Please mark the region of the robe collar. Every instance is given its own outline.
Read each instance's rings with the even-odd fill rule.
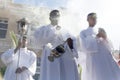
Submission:
[[[20,48],[20,51],[26,52],[27,51],[27,47],[23,48]]]
[[[57,25],[53,26],[54,25],[50,24],[47,26],[54,27],[55,27],[56,29]]]
[[[52,26],[54,25],[50,24],[48,26],[55,29],[56,30],[60,30],[61,28],[62,27],[58,28],[58,25]]]
[[[98,33],[96,29],[94,27],[90,27],[89,25],[88,30],[92,31],[93,34],[97,34]]]
[[[89,26],[88,29],[94,29],[94,27]]]

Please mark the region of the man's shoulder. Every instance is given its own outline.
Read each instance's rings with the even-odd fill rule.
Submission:
[[[43,30],[41,31],[48,29],[50,25],[42,25],[44,26],[39,26],[37,30]]]
[[[46,24],[48,25],[43,25],[39,27],[41,28],[45,28],[51,26],[50,24]]]
[[[38,27],[35,31],[35,33],[40,34],[38,33],[47,29],[47,28],[46,24],[45,26],[38,26]]]
[[[47,25],[42,25],[44,26],[39,26],[38,29],[43,29],[49,26]]]
[[[79,33],[82,34],[86,33],[87,29],[84,29]]]
[[[34,51],[28,50],[28,53],[33,56],[36,57],[36,53]]]
[[[9,52],[13,52],[15,48],[12,48],[7,50],[3,53]]]

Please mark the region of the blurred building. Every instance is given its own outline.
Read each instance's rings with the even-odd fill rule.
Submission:
[[[11,0],[0,0],[0,53],[2,53],[8,49],[12,48],[13,46],[10,36],[10,32],[12,31],[16,33],[14,34],[17,34],[17,21],[21,19],[22,18],[27,18],[30,22],[29,26],[32,26],[30,27],[32,31],[33,29],[34,31],[34,26],[39,25],[47,24],[45,23],[48,22],[48,13],[46,12],[49,12],[49,9],[41,7],[26,6],[26,5],[21,4],[17,4],[15,3]],[[27,46],[30,48],[31,48],[31,46]]]
[[[48,21],[48,14],[50,9],[43,7],[37,7],[29,6],[21,4],[14,3],[12,0],[0,0],[0,55],[7,50],[13,47],[13,45],[12,41],[10,37],[10,32],[13,31],[16,35],[18,34],[17,27],[17,21],[24,17],[28,19],[30,22],[29,26],[31,26],[30,29],[31,27],[31,31],[35,29],[34,28],[33,26],[46,24]],[[40,52],[36,53],[38,57],[37,64],[38,65],[36,74],[35,76],[36,80],[37,80],[37,76],[39,75],[40,63],[40,54],[41,50]],[[35,49],[31,46],[29,44],[28,48],[29,46],[29,50],[30,49],[35,51]],[[0,59],[0,68],[4,66],[4,65],[1,61]],[[41,18],[41,22],[40,20]]]

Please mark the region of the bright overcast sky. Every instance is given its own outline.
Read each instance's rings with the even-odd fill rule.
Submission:
[[[53,9],[59,7],[64,7],[68,9],[68,12],[69,10],[72,14],[74,12],[75,14],[79,14],[77,18],[76,19],[76,23],[79,23],[80,25],[81,26],[77,28],[71,27],[74,29],[72,29],[75,34],[79,34],[79,33],[82,29],[87,28],[88,25],[86,21],[86,17],[88,13],[92,12],[96,12],[98,17],[98,22],[96,26],[97,27],[101,27],[105,29],[108,34],[108,36],[111,40],[113,44],[115,49],[118,49],[120,44],[120,27],[119,29],[120,25],[120,21],[119,23],[120,15],[120,3],[119,5],[120,1],[118,0],[13,0],[17,3],[19,3],[30,4],[36,6],[45,6]]]

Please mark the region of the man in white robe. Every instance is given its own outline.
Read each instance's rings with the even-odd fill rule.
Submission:
[[[77,65],[74,58],[77,58],[78,57],[76,45],[76,38],[74,37],[64,30],[59,26],[58,25],[58,20],[60,16],[60,14],[58,10],[54,10],[50,12],[50,18],[51,24],[50,24],[46,26],[40,27],[40,28],[36,30],[34,35],[35,41],[38,44],[34,46],[37,46],[43,50],[42,52],[41,61],[40,78],[39,80],[79,80],[78,70],[77,69]],[[59,45],[61,44],[64,44],[65,53],[61,56],[59,58],[55,58],[53,62],[52,62],[48,60],[48,56],[50,56],[52,49],[53,49]],[[73,40],[73,43],[68,46],[69,42],[70,39],[70,44]],[[66,41],[68,42],[65,42]]]
[[[89,15],[88,13],[87,21],[88,19],[89,27],[85,30],[84,30],[80,33],[80,37],[81,41],[80,40],[82,50],[86,56],[86,67],[84,68],[83,69],[84,76],[82,76],[82,80],[120,80],[120,70],[118,66],[114,60],[111,54],[111,49],[110,42],[108,40],[105,30],[101,28],[98,30],[98,34],[95,33],[94,27],[96,23],[96,13],[90,13]]]
[[[11,49],[7,51],[1,55],[1,58],[3,62],[7,67],[4,77],[4,80],[33,80],[32,76],[35,74],[36,70],[36,54],[32,51],[28,50],[26,46],[27,44],[27,39],[25,35],[22,40],[23,41],[19,40],[18,45],[15,49]]]

